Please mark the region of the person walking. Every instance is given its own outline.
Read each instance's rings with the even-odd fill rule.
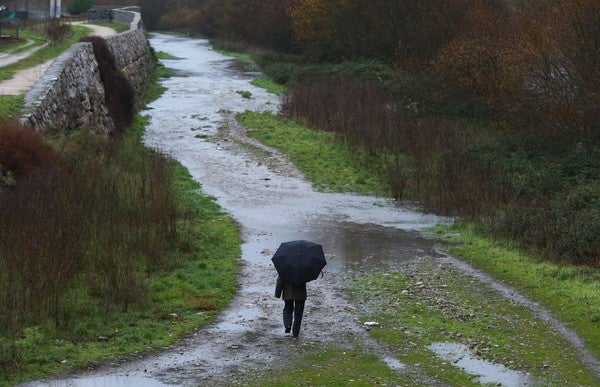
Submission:
[[[284,299],[283,319],[285,333],[290,333],[290,329],[292,332],[292,336],[296,339],[299,335],[300,329],[305,303],[307,297],[306,282],[299,286],[283,280],[280,276],[278,276],[275,291],[275,297]]]

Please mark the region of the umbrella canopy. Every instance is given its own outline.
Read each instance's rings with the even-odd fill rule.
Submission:
[[[279,275],[282,279],[295,285],[301,285],[317,278],[326,264],[326,261],[322,246],[319,244],[303,240],[283,242],[281,244],[272,258],[275,267]]]

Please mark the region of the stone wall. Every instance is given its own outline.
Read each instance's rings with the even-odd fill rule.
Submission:
[[[105,93],[91,43],[79,43],[74,45],[54,61],[42,77],[26,95],[24,99],[24,105],[21,116],[21,123],[37,131],[52,129],[69,130],[80,127],[90,127],[94,132],[108,134],[116,127],[105,104]]]
[[[132,30],[135,29],[142,29],[140,14],[141,10],[139,6],[130,6],[128,7],[124,7],[112,9],[113,8],[92,8],[87,13],[87,19],[93,21],[116,22],[130,24]]]
[[[143,96],[144,89],[153,73],[155,63],[150,46],[145,36],[144,29],[137,29],[106,38],[106,40],[113,52],[117,65],[128,78],[133,88],[135,94],[136,104],[139,104]]]
[[[42,77],[26,95],[21,116],[21,123],[37,131],[44,131],[50,129],[69,130],[81,127],[87,127],[96,133],[109,134],[115,127],[105,103],[105,93],[91,43],[79,43],[74,45],[54,61]],[[128,78],[133,88],[137,105],[141,100],[144,88],[151,76],[154,68],[154,61],[149,44],[145,37],[143,29],[138,29],[139,12],[137,15],[130,15],[131,27],[129,31],[106,38],[108,44],[112,50],[118,66]]]

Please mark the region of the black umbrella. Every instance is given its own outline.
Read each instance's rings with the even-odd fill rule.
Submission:
[[[326,260],[324,254],[322,246],[319,244],[303,240],[283,242],[281,244],[272,258],[275,267],[280,277],[284,280],[296,285],[301,285],[317,278],[326,264]]]

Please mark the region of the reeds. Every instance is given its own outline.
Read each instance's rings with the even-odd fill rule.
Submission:
[[[382,88],[372,82],[343,79],[327,79],[312,83],[294,86],[284,105],[284,110],[292,116],[306,121],[310,126],[338,133],[344,141],[358,152],[366,151],[370,155],[386,155],[389,160],[382,171],[395,197],[402,198],[409,188],[412,197],[419,200],[426,208],[443,214],[480,215],[484,209],[494,206],[505,196],[487,176],[486,171],[470,162],[467,148],[475,129],[435,119],[414,120],[407,112],[410,107],[402,106],[392,100]]]
[[[145,276],[149,273],[169,265],[169,252],[176,240],[176,209],[169,168],[164,157],[157,153],[134,147],[133,142],[101,139],[89,134],[79,133],[56,145],[61,148],[60,165],[42,166],[17,178],[14,187],[0,187],[0,318],[0,331],[9,334],[18,332],[25,325],[52,321],[59,327],[68,324],[80,314],[93,310],[103,312],[126,309],[132,305],[143,307],[147,302]]]

